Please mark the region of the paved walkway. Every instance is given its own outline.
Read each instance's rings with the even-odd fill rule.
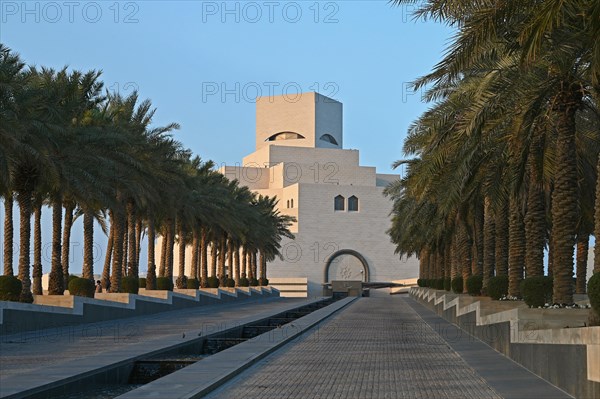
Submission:
[[[273,354],[210,394],[209,398],[303,398],[361,398],[521,398],[525,397],[568,398],[566,394],[467,334],[452,330],[452,325],[443,324],[442,335],[437,332],[434,323],[443,323],[442,319],[406,296],[391,296],[378,293],[373,297],[360,299],[341,312],[302,337]],[[512,386],[509,379],[516,379],[516,385]],[[465,353],[475,347],[476,352]],[[468,359],[461,357],[466,353]]]
[[[294,304],[306,302],[306,299],[271,298],[255,302],[212,305],[160,313],[153,315],[51,329],[0,336],[0,386],[12,376],[33,372],[52,373],[52,369],[73,368],[73,360],[87,358],[116,350],[135,347],[141,344],[149,350],[175,337],[181,341],[184,333],[191,330],[201,330],[205,336],[223,327],[232,327],[241,323],[243,319],[263,313],[275,313]]]

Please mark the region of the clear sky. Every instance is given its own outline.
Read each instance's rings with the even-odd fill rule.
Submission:
[[[379,173],[391,173],[391,163],[402,157],[401,148],[408,125],[427,108],[418,94],[411,93],[407,87],[412,80],[428,72],[441,57],[452,33],[450,29],[432,22],[414,21],[410,15],[415,6],[393,7],[386,1],[135,1],[2,1],[0,5],[0,41],[19,53],[28,64],[58,68],[65,66],[81,70],[101,69],[106,87],[126,95],[135,87],[143,98],[150,98],[157,109],[155,120],[157,125],[178,122],[182,127],[174,136],[201,157],[219,163],[234,164],[254,150],[254,98],[258,95],[293,95],[298,92],[317,91],[344,103],[344,147],[360,150],[360,163],[365,166],[376,166]],[[82,245],[74,246],[71,270],[81,271]],[[98,229],[99,252],[95,272],[101,269],[106,239]],[[50,240],[50,222],[47,211],[44,220],[44,245]],[[73,239],[76,244],[81,241],[81,220],[74,226]],[[45,256],[44,272],[49,272],[49,257]],[[140,270],[145,270],[144,254]]]

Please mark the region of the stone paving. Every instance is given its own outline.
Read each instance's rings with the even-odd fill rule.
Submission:
[[[0,336],[0,385],[12,376],[39,370],[40,373],[51,373],[52,368],[73,367],[74,361],[117,349],[130,347],[146,342],[149,350],[153,348],[153,343],[178,334],[181,338],[186,331],[195,330],[202,330],[205,335],[223,326],[232,327],[245,318],[265,312],[276,312],[293,304],[306,302],[306,299],[270,298],[261,301],[203,306],[139,317],[50,329]]]
[[[438,333],[422,320],[408,302],[410,298],[378,294],[370,298],[362,298],[318,327],[241,374],[208,396],[212,398],[303,398],[358,398],[362,399],[379,398],[501,398],[502,396],[456,353]]]

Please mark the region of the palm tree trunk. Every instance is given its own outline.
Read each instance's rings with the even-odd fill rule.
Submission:
[[[217,241],[213,241],[211,247],[211,277],[218,277],[217,274],[217,262],[218,254],[217,245],[218,247]]]
[[[251,256],[251,274],[253,279],[256,279],[257,277],[257,253],[256,251],[252,251]]]
[[[495,239],[495,251],[496,275],[501,276],[508,276],[508,268],[509,230],[508,205],[504,199],[501,205],[496,211],[495,226],[496,230]]]
[[[223,233],[219,240],[218,266],[218,277],[221,282],[221,286],[226,286],[225,268],[226,252],[226,234]]]
[[[249,249],[247,253],[247,269],[248,277],[246,277],[250,280],[254,278],[252,262],[253,260],[252,254],[252,250]]]
[[[94,225],[94,214],[92,210],[86,209],[83,216],[84,250],[82,276],[84,278],[94,281],[94,272],[93,265],[94,261],[93,254]]]
[[[234,253],[235,273],[235,278],[234,276],[236,287],[237,285],[238,287],[241,276],[240,266],[241,268],[240,259],[240,248],[236,246]]]
[[[172,280],[173,276],[174,258],[175,231],[175,220],[170,218],[168,225],[168,237],[167,250],[166,267],[165,276]]]
[[[444,252],[444,277],[447,278],[451,278],[451,244],[447,242],[446,241]]]
[[[122,244],[122,248],[121,269],[122,277],[127,276],[128,272],[127,266],[128,254],[128,227],[129,225],[126,213],[123,217],[123,221]]]
[[[148,220],[148,227],[147,231],[148,237],[148,262],[146,280],[146,290],[156,290],[156,276],[155,253],[155,232],[154,221],[151,216]]]
[[[191,264],[190,277],[193,279],[198,279],[198,263],[199,247],[200,235],[197,226],[194,226],[192,233],[193,236],[192,241],[192,251]]]
[[[247,251],[245,246],[243,246],[242,249],[242,259],[241,257],[242,262],[242,266],[241,277],[245,277],[246,278],[248,277],[247,266]]]
[[[525,242],[526,246],[525,265],[525,273],[526,277],[542,276],[544,267],[544,251],[546,232],[546,219],[545,200],[542,185],[542,169],[540,164],[541,153],[543,149],[543,132],[536,132],[533,139],[530,147],[528,163],[529,175],[529,181],[527,199],[527,210],[524,218],[525,226]]]
[[[136,263],[137,275],[139,275],[140,256],[141,252],[141,246],[143,229],[143,225],[141,217],[137,217],[136,228]]]
[[[61,260],[61,240],[62,216],[62,200],[59,195],[53,200],[52,219],[52,229],[53,233],[52,238],[52,249],[51,270],[49,278],[49,295],[64,295],[64,289],[63,266]]]
[[[594,222],[595,220],[594,229],[594,236],[600,238],[600,157],[598,157],[597,166],[598,177],[596,181],[596,192],[595,205]],[[594,246],[594,256],[593,273],[600,273],[600,243],[596,243]]]
[[[114,217],[111,211],[110,222],[110,227],[107,247],[105,257],[105,259],[102,276],[102,285],[105,291],[108,289],[110,282],[110,269],[113,250],[114,245]]]
[[[166,266],[166,262],[168,246],[167,233],[168,230],[164,227],[163,231],[161,243],[161,254],[159,272],[159,277],[163,277],[165,276]]]
[[[471,274],[474,275],[482,275],[477,273],[479,272],[478,266],[477,255],[477,251],[478,249],[476,244],[476,240],[472,240],[472,246],[471,251],[472,255],[471,266]]]
[[[589,248],[589,234],[578,234],[577,241],[577,252],[576,279],[576,294],[586,294],[587,272],[587,263]]]
[[[260,251],[260,256],[259,260],[260,264],[260,273],[261,285],[267,285],[263,283],[266,279],[266,259],[265,255],[263,251]]]
[[[508,295],[516,297],[520,297],[520,284],[523,278],[524,265],[525,259],[525,230],[523,218],[517,197],[511,196],[510,201],[509,243],[509,280]]]
[[[4,254],[4,269],[3,271],[4,275],[14,275],[13,266],[13,236],[14,232],[13,217],[13,197],[12,192],[6,195],[4,202],[4,244],[3,248]]]
[[[451,250],[451,278],[452,280],[459,276],[459,259],[457,245],[457,238],[458,234],[459,233],[455,232],[452,237]]]
[[[228,241],[227,246],[228,261],[227,273],[227,277],[233,279],[235,275],[235,273],[233,261],[233,256],[234,250],[232,241]]]
[[[208,276],[208,247],[207,234],[206,230],[203,226],[201,229],[200,254],[200,259],[201,271],[200,280],[202,288],[207,288],[208,286],[207,280]]]
[[[463,284],[463,291],[466,292],[467,290],[466,283],[467,285],[467,280],[471,275],[471,244],[469,236],[466,227],[463,222],[459,222],[460,233],[459,238],[459,246],[461,266],[462,270]]]
[[[136,221],[135,206],[133,200],[129,199],[127,203],[127,212],[128,234],[128,255],[127,262],[128,276],[131,276],[138,279],[139,275],[137,261],[137,255],[136,248],[137,244],[136,233]]]
[[[557,129],[556,164],[561,166],[556,169],[555,176],[551,210],[553,223],[552,233],[552,242],[554,246],[553,273],[554,278],[553,301],[557,303],[564,303],[571,304],[573,300],[573,256],[578,218],[578,179],[575,135],[576,129],[575,116],[581,100],[580,85],[563,82],[564,86],[562,92],[558,94],[555,110],[558,112]]]
[[[64,223],[61,259],[62,263],[63,291],[64,290],[68,289],[69,268],[70,256],[70,240],[71,232],[73,221],[73,217],[74,205],[72,201],[67,201],[64,205],[65,212],[64,219]]]
[[[113,226],[114,230],[113,249],[113,261],[110,288],[111,292],[120,292],[120,286],[122,277],[123,267],[122,268],[124,241],[124,233],[126,222],[126,218],[119,209],[113,212]]]
[[[179,221],[179,233],[178,231],[179,238],[179,243],[178,247],[179,251],[178,277],[176,281],[177,285],[177,288],[187,288],[187,278],[185,274],[185,257],[186,247],[185,236],[185,232],[183,224],[183,221]]]
[[[424,264],[423,255],[424,249],[421,249],[419,252],[419,258],[418,256],[419,264],[419,279],[423,279],[425,278],[424,271]]]
[[[492,210],[490,198],[486,197],[484,201],[484,246],[483,253],[484,251],[483,272],[483,288],[486,288],[490,278],[494,275],[495,261],[495,246],[496,236],[495,219]]]
[[[484,251],[484,207],[478,205],[475,213],[474,230],[474,260],[475,258],[473,274],[476,275],[483,275]]]
[[[42,284],[42,249],[41,226],[41,219],[42,207],[41,203],[36,205],[34,213],[35,213],[34,224],[34,256],[33,271],[32,275],[33,279],[33,295],[43,295]]]
[[[18,277],[22,284],[22,290],[19,301],[29,303],[33,302],[33,297],[31,291],[30,268],[30,251],[31,225],[32,201],[32,192],[26,192],[17,194],[17,199],[19,207],[20,221],[20,246],[18,272]]]
[[[553,277],[553,269],[555,254],[554,249],[555,247],[552,242],[551,236],[548,242],[548,272],[547,274],[549,277]]]

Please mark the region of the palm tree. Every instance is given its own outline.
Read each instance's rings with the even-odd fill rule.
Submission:
[[[598,30],[598,21],[586,21],[592,14],[587,11],[599,9],[593,2],[554,2],[552,7],[545,2],[495,2],[491,5],[463,1],[449,2],[427,1],[416,14],[442,20],[458,28],[458,34],[447,55],[436,67],[433,73],[421,80],[419,84],[436,81],[443,97],[448,95],[448,87],[474,71],[484,72],[484,77],[498,77],[498,70],[506,70],[504,77],[498,80],[508,82],[507,87],[514,88],[522,110],[516,114],[515,127],[510,134],[531,134],[542,115],[546,126],[556,132],[555,163],[562,166],[555,169],[552,177],[551,228],[551,244],[555,278],[554,301],[564,303],[572,302],[573,249],[578,217],[578,180],[576,146],[576,118],[589,96],[590,88],[598,74],[598,57],[592,57],[589,49],[597,45],[597,36],[589,34]],[[544,237],[539,230],[540,201],[533,195],[529,200],[538,201],[530,218],[526,215],[527,235],[537,229],[537,244],[527,250],[528,270],[536,274],[539,263],[539,241]],[[501,59],[504,53],[512,62],[495,69],[489,68],[489,60]],[[493,104],[497,106],[502,104],[497,94],[508,93],[505,89],[488,91],[497,99]],[[504,269],[505,250],[501,248],[502,258],[502,269]],[[538,185],[534,183],[529,188],[534,195]],[[515,114],[505,110],[503,116]],[[514,54],[519,58],[514,63]],[[511,70],[520,74],[511,74]]]

